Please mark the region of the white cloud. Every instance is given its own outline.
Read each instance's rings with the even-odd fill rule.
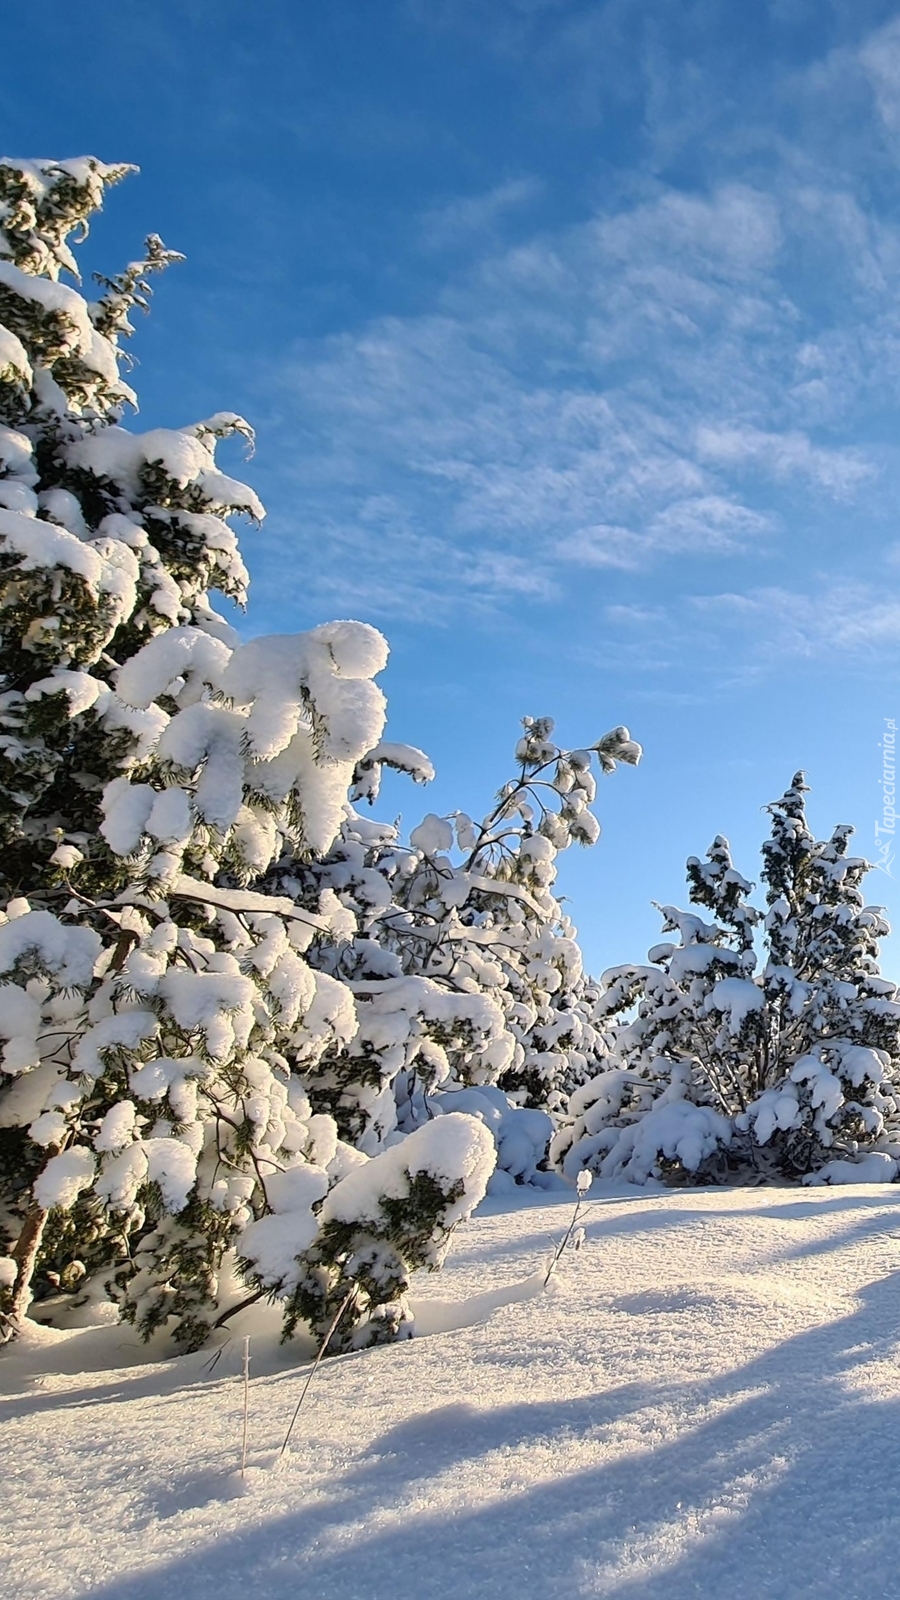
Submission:
[[[611,622],[641,627],[649,625],[656,628],[664,626],[669,622],[668,613],[661,607],[616,604],[605,607],[605,615]]]
[[[794,429],[780,433],[747,426],[730,426],[703,424],[697,431],[697,448],[701,459],[723,467],[754,466],[764,474],[782,481],[799,477],[808,479],[836,497],[849,495],[875,472],[873,464],[857,449],[829,449],[814,446],[806,434]]]
[[[485,193],[453,198],[443,204],[426,210],[420,220],[420,239],[427,250],[452,249],[462,243],[473,243],[483,249],[485,241],[509,215],[527,207],[540,197],[545,186],[533,175],[507,181]]]
[[[859,51],[859,62],[869,78],[874,92],[877,109],[887,129],[894,135],[900,134],[900,18],[870,35]]]
[[[603,607],[602,622],[581,654],[595,670],[627,675],[630,694],[650,696],[654,699],[703,700],[737,687],[769,681],[789,663],[807,662],[819,672],[838,665],[843,672],[868,671],[879,666],[900,641],[900,602],[875,583],[847,582],[821,577],[804,589],[775,584],[699,595],[677,595],[659,602],[610,604]]]
[[[793,591],[781,586],[763,587],[744,593],[725,593],[694,598],[693,605],[704,617],[705,625],[724,630],[732,639],[743,630],[753,640],[744,657],[749,667],[760,667],[787,656],[814,658],[839,654],[848,659],[862,660],[883,656],[885,644],[895,645],[900,639],[900,602],[873,584],[823,580],[809,592]]]
[[[631,570],[638,570],[645,564],[648,552],[648,541],[625,527],[601,523],[579,529],[559,541],[555,552],[564,561],[588,568]]]
[[[559,542],[555,552],[565,561],[589,568],[609,568],[627,571],[645,569],[654,557],[681,553],[710,554],[738,553],[756,547],[760,538],[774,531],[776,520],[722,496],[710,494],[674,500],[648,521],[646,532],[639,534],[621,526],[602,524],[584,527]]]
[[[835,501],[854,530],[849,563],[874,546],[892,490],[882,426],[867,440],[870,418],[900,400],[900,228],[876,215],[849,186],[770,143],[753,183],[730,180],[688,193],[644,176],[635,199],[621,199],[576,225],[539,231],[529,210],[543,201],[538,180],[521,177],[426,209],[418,233],[446,263],[445,277],[426,311],[378,316],[361,328],[295,348],[278,378],[285,442],[304,441],[289,470],[292,487],[303,494],[306,539],[324,576],[311,580],[321,592],[369,595],[373,605],[399,609],[414,597],[418,615],[431,604],[499,606],[507,599],[555,600],[580,579],[660,582],[682,556],[709,562],[759,556],[792,564],[837,537]],[[504,246],[497,225],[512,216],[531,225],[525,242]],[[852,51],[832,75],[862,70]],[[465,235],[469,265],[446,247]]]
[[[599,220],[593,229],[599,246],[607,257],[620,261],[628,271],[647,258],[670,270],[674,262],[689,266],[706,280],[751,278],[773,266],[783,236],[777,204],[770,196],[743,184],[725,184],[709,196],[670,191],[661,193],[658,198],[612,217]]]
[[[724,553],[739,552],[753,545],[760,537],[773,531],[775,524],[773,517],[752,510],[731,499],[719,495],[709,494],[674,502],[658,513],[650,524],[650,535],[656,547],[665,552],[703,551]]]

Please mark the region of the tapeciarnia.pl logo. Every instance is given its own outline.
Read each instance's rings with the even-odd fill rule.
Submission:
[[[895,772],[897,724],[894,719],[885,718],[885,727],[879,748],[882,755],[882,822],[875,824],[876,851],[880,858],[873,865],[892,877],[891,867],[894,857],[894,842],[896,822],[895,800],[896,796],[896,783]]]

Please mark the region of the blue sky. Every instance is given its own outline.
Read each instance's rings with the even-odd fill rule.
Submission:
[[[646,746],[645,763],[601,783],[601,845],[566,857],[562,877],[592,968],[642,957],[659,926],[650,902],[682,899],[684,858],[726,832],[742,870],[755,877],[768,803],[805,767],[815,830],[854,822],[859,852],[873,856],[882,801],[879,745],[887,719],[900,720],[897,642],[900,624],[900,7],[877,0],[607,0],[363,0],[65,5],[48,0],[5,18],[0,110],[8,153],[132,160],[143,172],[114,192],[84,254],[85,265],[114,271],[152,228],[188,256],[163,282],[134,342],[144,425],[177,424],[227,408],[244,412],[259,430],[249,476],[271,513],[262,531],[243,538],[255,584],[247,631],[287,631],[348,614],[375,622],[389,636],[391,736],[425,746],[439,767],[430,795],[396,783],[385,800],[411,826],[423,809],[482,811],[506,773],[521,714],[554,714],[562,741],[583,744],[623,721]],[[873,872],[867,892],[900,922],[900,857],[891,876]],[[893,938],[884,965],[900,977],[900,938]]]

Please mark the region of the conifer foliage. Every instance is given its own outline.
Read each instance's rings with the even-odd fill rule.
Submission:
[[[483,825],[430,816],[403,846],[397,832],[361,818],[349,801],[374,798],[384,764],[427,780],[431,766],[421,752],[383,741],[385,640],[366,623],[329,622],[302,634],[241,641],[210,603],[211,592],[244,602],[247,579],[230,516],[262,517],[256,494],[216,465],[218,442],[253,432],[230,412],[182,428],[133,431],[122,420],[136,398],[121,374],[133,309],[146,309],[152,275],[180,258],[151,235],[142,258],[83,296],[68,241],[83,235],[107,188],[131,171],[89,158],[57,163],[0,161],[0,573],[0,1331],[15,1334],[33,1296],[111,1294],[144,1337],[165,1326],[185,1349],[197,1347],[246,1300],[268,1293],[283,1300],[288,1333],[300,1319],[321,1334],[341,1310],[332,1349],[408,1332],[410,1271],[439,1264],[452,1228],[481,1198],[498,1156],[512,1182],[538,1167],[550,1128],[540,1104],[586,1075],[596,1040],[576,944],[551,889],[559,847],[596,838],[591,762],[636,761],[639,751],[622,728],[581,753],[553,746],[549,722],[529,722],[518,752],[519,771]]]
[[[526,718],[516,750],[517,774],[502,787],[490,812],[478,823],[464,813],[425,817],[404,845],[397,830],[352,814],[328,856],[304,866],[295,860],[279,862],[273,886],[312,906],[328,890],[352,916],[343,942],[322,942],[313,959],[353,988],[360,1022],[350,1049],[325,1056],[312,1093],[319,1106],[334,1114],[344,1135],[365,1149],[375,1148],[397,1127],[410,1128],[459,1103],[458,1092],[499,1086],[503,1095],[464,1101],[485,1116],[490,1105],[509,1117],[500,1144],[501,1167],[520,1178],[542,1158],[551,1127],[546,1112],[560,1107],[570,1089],[588,1075],[600,1043],[593,1019],[596,989],[585,977],[574,929],[553,892],[558,852],[572,842],[594,843],[601,829],[589,807],[597,792],[591,762],[611,772],[618,761],[634,764],[641,754],[625,727],[615,728],[588,750],[565,751],[552,742],[552,720]],[[385,748],[397,764],[396,747],[380,746],[357,771],[354,798],[375,798]],[[413,774],[428,777],[431,765],[420,751],[405,752]],[[503,1111],[506,1096],[513,1097],[521,1112]]]
[[[692,904],[713,917],[663,906],[664,931],[678,936],[651,949],[647,966],[623,966],[605,973],[599,1010],[606,1015],[608,1056],[600,1073],[573,1092],[568,1121],[554,1138],[553,1157],[569,1177],[584,1169],[643,1183],[651,1175],[677,1182],[775,1178],[814,1181],[896,1176],[900,1149],[900,1011],[897,986],[879,975],[878,940],[890,931],[880,909],[866,906],[860,886],[870,864],[847,853],[852,829],[840,825],[827,841],[815,841],[806,821],[804,774],[798,773],[782,798],[769,807],[772,833],[762,848],[766,912],[748,902],[752,886],[732,865],[727,839],[716,837],[704,863],[692,857],[686,866]],[[757,973],[756,937],[762,942],[766,961]]]

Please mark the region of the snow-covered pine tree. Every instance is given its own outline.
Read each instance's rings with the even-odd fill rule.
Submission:
[[[860,886],[870,864],[846,852],[852,829],[840,825],[828,841],[815,841],[806,821],[804,774],[798,772],[786,794],[769,808],[773,829],[762,850],[767,911],[762,914],[745,899],[753,887],[733,868],[726,839],[716,838],[704,864],[692,857],[687,866],[692,903],[712,912],[714,920],[663,906],[664,930],[680,936],[649,951],[649,965],[617,968],[605,974],[601,1008],[610,1019],[626,1018],[608,1031],[609,1058],[602,1072],[573,1093],[567,1125],[554,1138],[553,1157],[569,1178],[585,1167],[607,1177],[707,1182],[732,1176],[828,1181],[849,1174],[893,1177],[900,1155],[900,1009],[897,986],[880,976],[877,944],[889,929],[880,908],[866,907]],[[757,974],[754,929],[762,932],[765,963]]]
[[[619,761],[636,764],[641,752],[624,727],[616,728],[586,750],[565,751],[552,742],[552,720],[527,718],[516,749],[517,771],[480,824],[461,813],[427,816],[403,845],[396,830],[350,813],[332,850],[321,861],[280,861],[271,885],[312,908],[324,893],[336,897],[350,918],[345,942],[313,941],[307,958],[349,985],[356,1000],[359,1022],[352,1044],[327,1050],[307,1082],[313,1105],[335,1116],[344,1138],[373,1154],[399,1129],[407,1132],[441,1111],[470,1110],[487,1119],[496,1132],[499,1169],[512,1179],[533,1180],[553,1128],[547,1112],[562,1106],[566,1094],[595,1069],[599,1036],[592,1020],[597,991],[584,976],[575,931],[553,891],[557,853],[574,841],[591,845],[601,830],[590,808],[597,790],[591,763],[610,773]],[[389,762],[427,780],[431,766],[421,752],[385,744],[374,749],[356,772],[355,801],[377,797],[382,766]]]
[[[0,921],[0,1121],[3,1131],[0,1221],[9,1253],[0,1264],[1,1327],[12,1334],[26,1313],[37,1270],[69,1287],[85,1274],[117,1279],[125,1313],[146,1335],[168,1320],[181,1344],[196,1347],[222,1312],[219,1279],[226,1251],[249,1223],[280,1215],[298,1253],[316,1236],[318,1203],[360,1157],[341,1144],[331,1118],[313,1115],[301,1076],[330,1045],[350,1043],[357,1027],[353,995],[339,980],[312,970],[302,954],[313,937],[329,933],[330,900],[313,913],[248,887],[286,850],[312,857],[331,847],[356,765],[381,739],[386,703],[373,680],[387,659],[384,639],[364,623],[329,623],[304,635],[240,642],[209,602],[210,589],[242,600],[246,576],[228,514],[263,515],[254,493],[216,468],[216,441],[251,430],[231,413],[179,430],[128,431],[120,419],[135,397],[118,373],[130,308],[147,303],[147,275],[174,258],[157,240],[92,303],[58,277],[75,270],[67,239],[84,231],[107,186],[129,171],[86,158],[74,162],[0,162],[0,565],[3,577],[0,804],[3,891]],[[472,1149],[483,1143],[483,1129],[465,1118]],[[478,1199],[477,1183],[466,1191],[461,1214]],[[402,1248],[415,1233],[406,1215]]]
[[[482,1198],[496,1161],[494,1141],[484,1122],[457,1113],[426,1124],[370,1160],[358,1163],[326,1194],[319,1213],[317,1234],[300,1256],[279,1248],[281,1217],[267,1217],[247,1228],[240,1243],[248,1277],[269,1285],[280,1268],[279,1289],[286,1298],[286,1337],[301,1319],[321,1341],[328,1336],[327,1353],[386,1342],[413,1332],[413,1317],[407,1297],[411,1273],[417,1269],[435,1270],[444,1260],[453,1226]]]
[[[528,724],[517,778],[480,830],[456,818],[462,864],[449,865],[450,823],[427,818],[408,849],[347,809],[350,785],[360,798],[386,761],[426,778],[427,758],[382,740],[386,702],[374,682],[388,654],[380,633],[360,622],[327,623],[306,634],[242,642],[210,605],[210,590],[242,601],[247,581],[229,514],[263,515],[254,493],[216,467],[216,442],[251,430],[231,412],[177,430],[132,431],[121,420],[136,398],[118,373],[130,310],[147,305],[147,275],[177,258],[151,235],[143,258],[101,285],[96,303],[58,280],[75,266],[66,240],[83,233],[107,186],[131,169],[85,160],[0,163],[0,555],[4,620],[0,650],[0,1249],[0,1332],[15,1333],[35,1288],[114,1285],[124,1313],[145,1337],[164,1324],[183,1347],[196,1347],[247,1298],[269,1292],[320,1331],[339,1297],[338,1346],[404,1331],[409,1271],[438,1263],[451,1228],[479,1199],[496,1156],[484,1120],[445,1094],[444,1117],[383,1152],[398,1130],[414,1130],[427,1085],[563,1082],[583,1069],[590,1018],[576,949],[551,891],[554,852],[570,838],[595,839],[589,752],[564,754],[549,742],[550,723]],[[602,767],[639,754],[621,728],[594,747]],[[497,1130],[509,1171],[520,1130]]]

